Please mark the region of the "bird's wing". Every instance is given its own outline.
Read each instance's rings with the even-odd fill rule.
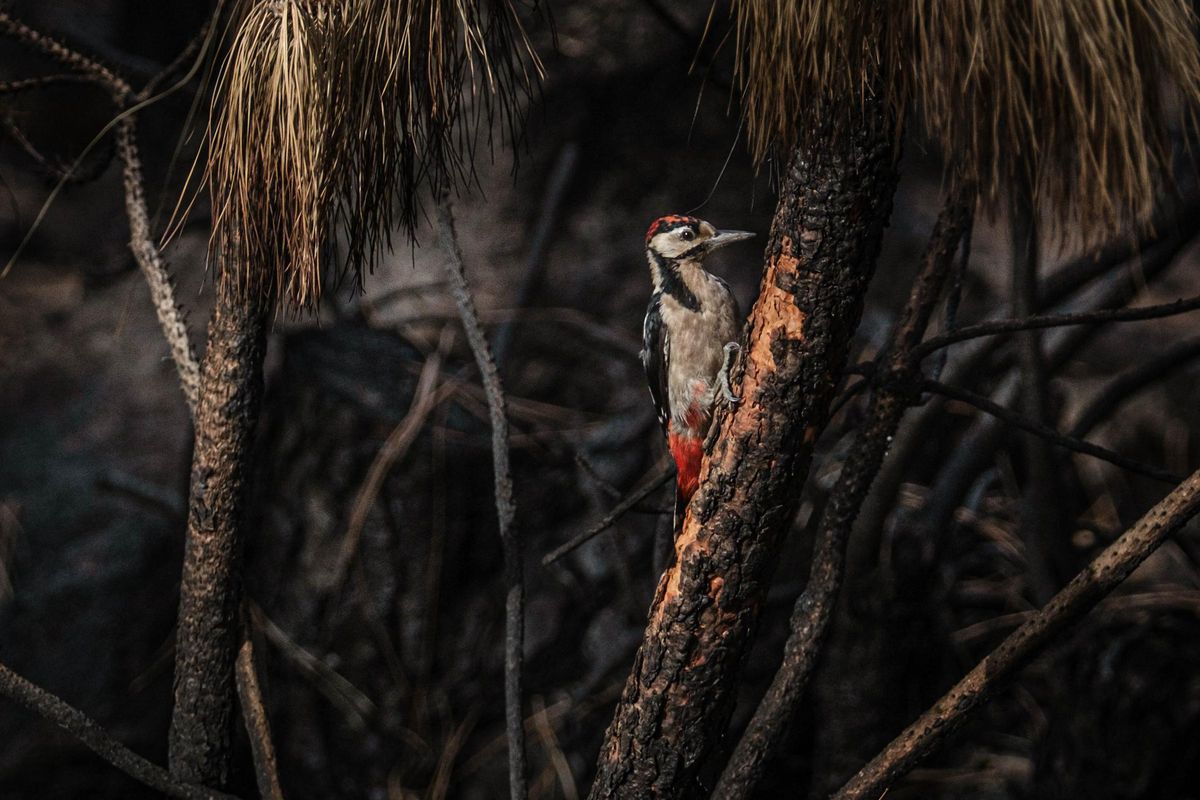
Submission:
[[[660,423],[665,431],[670,419],[667,360],[669,344],[666,328],[663,323],[660,304],[661,295],[657,293],[651,297],[645,317],[643,331],[643,347],[641,355],[651,396],[657,410]]]

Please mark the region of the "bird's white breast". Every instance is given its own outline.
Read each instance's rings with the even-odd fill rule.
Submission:
[[[689,310],[669,295],[662,298],[661,309],[664,323],[669,333],[667,365],[668,399],[673,426],[677,430],[691,427],[697,435],[703,436],[706,432],[712,404],[717,390],[716,380],[724,359],[724,344],[737,339],[736,303],[725,285],[701,270],[697,270],[698,275],[688,281],[689,287],[699,301],[699,310]]]

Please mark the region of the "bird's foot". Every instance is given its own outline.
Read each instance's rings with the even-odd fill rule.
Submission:
[[[735,355],[740,349],[740,344],[731,341],[724,345],[724,360],[717,377],[717,381],[722,397],[728,404],[733,405],[740,403],[740,399],[733,394],[729,379],[729,375]]]

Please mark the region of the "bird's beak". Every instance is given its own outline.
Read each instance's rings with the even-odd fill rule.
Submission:
[[[710,251],[718,249],[732,243],[752,238],[756,234],[746,231],[736,231],[718,230],[714,235],[707,240],[707,249]]]

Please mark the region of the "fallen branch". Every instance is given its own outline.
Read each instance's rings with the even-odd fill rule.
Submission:
[[[169,796],[186,800],[237,800],[234,796],[192,784],[178,782],[172,779],[168,772],[137,754],[118,741],[95,721],[57,696],[33,684],[4,665],[0,663],[0,693],[34,713],[54,723],[81,742],[105,761],[132,778]]]
[[[1104,551],[1038,612],[1007,638],[916,721],[907,728],[833,796],[833,800],[877,800],[899,779],[933,751],[958,729],[1010,678],[1054,640],[1058,634],[1085,614],[1119,584],[1169,536],[1189,521],[1200,509],[1200,470],[1186,479]]]
[[[510,800],[523,800],[527,795],[525,737],[522,712],[522,670],[524,627],[524,585],[521,542],[514,527],[515,507],[509,463],[508,424],[504,391],[479,318],[466,276],[449,199],[443,199],[438,206],[439,237],[447,256],[446,265],[453,295],[484,386],[491,421],[495,501],[503,555],[506,587],[505,685],[506,727],[508,739]]]

